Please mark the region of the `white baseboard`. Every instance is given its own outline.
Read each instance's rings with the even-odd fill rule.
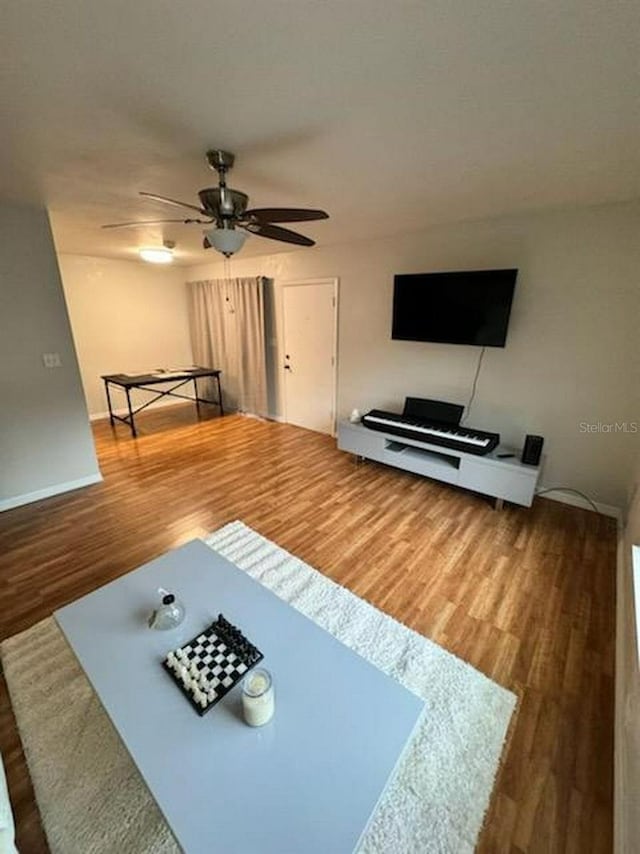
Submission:
[[[189,401],[182,399],[175,399],[156,403],[150,405],[147,409],[156,409],[188,403]],[[109,411],[102,411],[100,412],[94,412],[89,414],[89,419],[91,422],[109,418]],[[267,414],[264,418],[282,423],[285,423],[284,417],[280,415],[275,415]],[[114,409],[113,414],[122,416],[128,414],[128,408],[122,408]],[[254,416],[258,418],[263,416]],[[240,413],[245,414],[251,415],[248,413]],[[230,410],[227,414],[230,414]]]
[[[580,496],[570,492],[565,492],[560,489],[553,489],[552,492],[546,493],[545,490],[550,487],[541,486],[538,492],[546,494],[539,496],[542,498],[546,498],[593,512],[593,507],[584,499]],[[623,521],[623,512],[621,508],[616,506],[595,501],[593,502],[599,513],[614,518],[620,523]]]
[[[99,473],[72,481],[56,484],[39,490],[13,497],[8,499],[0,500],[0,512],[47,498],[63,493],[101,482],[103,479],[102,474]]]
[[[236,414],[244,416],[244,417],[253,418],[263,421],[276,421],[281,423],[285,423],[283,418],[280,416],[274,416],[270,414],[262,415],[257,414],[248,412],[238,411]]]
[[[156,409],[188,403],[189,401],[182,399],[173,399],[165,401],[150,404],[146,409]],[[89,413],[89,419],[91,422],[104,419],[109,418],[109,412],[107,411]],[[125,407],[112,410],[114,414],[119,416],[128,415],[128,408]]]

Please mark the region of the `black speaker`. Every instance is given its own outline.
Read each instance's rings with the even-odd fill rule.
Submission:
[[[543,437],[535,435],[527,435],[525,438],[525,442],[521,458],[521,463],[529,465],[538,465],[541,457],[544,441]]]

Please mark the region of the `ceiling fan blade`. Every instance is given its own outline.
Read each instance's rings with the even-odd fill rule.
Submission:
[[[200,207],[155,194],[144,192],[141,191],[139,194],[146,198],[179,207],[187,208],[198,212],[208,216],[207,211]]]
[[[329,215],[325,211],[316,209],[278,208],[260,208],[246,211],[243,218],[248,218],[261,223],[296,222],[309,221],[327,219]]]
[[[315,241],[299,233],[267,223],[262,224],[256,223],[250,223],[242,226],[249,233],[268,238],[303,246],[311,246],[315,245]]]
[[[101,228],[106,229],[111,229],[129,227],[147,226],[152,225],[168,223],[178,223],[187,224],[196,223],[209,224],[208,221],[197,219],[159,219],[161,220],[141,221],[135,221],[102,225]]]

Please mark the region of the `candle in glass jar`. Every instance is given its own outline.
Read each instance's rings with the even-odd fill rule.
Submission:
[[[264,669],[255,669],[244,680],[242,697],[244,718],[248,725],[256,727],[264,725],[273,717],[275,706],[273,683],[270,673]]]

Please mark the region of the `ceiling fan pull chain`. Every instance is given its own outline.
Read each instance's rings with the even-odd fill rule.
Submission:
[[[225,300],[228,305],[230,315],[235,313],[235,308],[229,296],[229,286],[231,278],[231,258],[229,255],[225,255],[223,264],[223,268],[225,281]]]

